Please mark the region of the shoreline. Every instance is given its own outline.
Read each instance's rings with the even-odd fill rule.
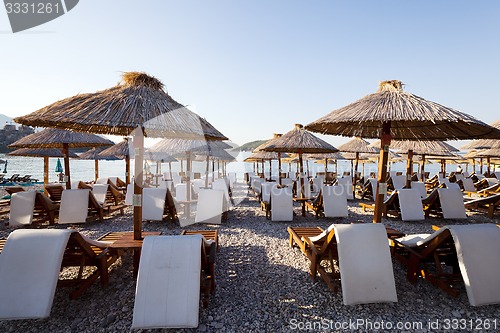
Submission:
[[[229,211],[228,221],[219,226],[196,224],[185,228],[193,230],[218,228],[220,250],[217,254],[216,269],[217,288],[215,296],[211,298],[208,309],[200,308],[200,326],[196,329],[141,330],[141,332],[243,332],[262,331],[285,332],[305,330],[341,332],[347,330],[338,325],[362,319],[365,326],[358,326],[355,331],[371,331],[376,324],[383,331],[401,331],[387,326],[381,327],[381,323],[421,323],[422,328],[405,330],[415,332],[433,332],[432,325],[438,319],[441,323],[448,319],[493,320],[497,317],[500,305],[470,307],[464,286],[459,288],[460,294],[455,299],[426,281],[420,280],[413,286],[406,280],[405,269],[397,262],[392,260],[398,298],[398,303],[382,303],[348,306],[342,305],[342,292],[332,293],[320,277],[314,284],[309,276],[309,261],[297,248],[289,248],[287,226],[319,226],[325,229],[332,223],[371,223],[373,212],[363,212],[358,204],[359,200],[349,201],[349,218],[316,218],[309,212],[306,217],[301,217],[299,206],[294,206],[294,222],[274,222],[265,219],[265,214],[255,198],[247,195],[246,186],[240,183],[234,193],[239,203]],[[130,254],[125,254],[114,266],[110,273],[110,284],[103,290],[98,283],[94,283],[78,300],[68,300],[69,288],[57,288],[51,314],[47,319],[0,321],[0,332],[112,332],[135,331],[130,329],[134,304],[135,282],[132,276],[132,259]],[[384,225],[406,233],[432,233],[431,224],[498,223],[477,213],[467,213],[471,216],[466,221],[432,218],[419,222],[403,222],[394,218],[383,219]],[[131,209],[127,208],[125,216],[113,216],[102,223],[94,222],[71,227],[94,239],[109,231],[132,231]],[[182,229],[177,223],[163,222],[143,222],[143,231],[161,231],[167,235],[179,235]],[[4,238],[14,229],[2,226],[0,230],[0,238]],[[75,274],[66,270],[61,274]],[[49,228],[66,228],[58,225]],[[366,327],[371,321],[372,329]]]

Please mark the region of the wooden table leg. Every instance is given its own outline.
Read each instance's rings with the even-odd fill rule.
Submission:
[[[306,215],[306,205],[304,201],[302,203],[302,216],[305,217]]]
[[[141,253],[141,249],[133,249],[133,274],[134,278],[137,278],[139,266]]]

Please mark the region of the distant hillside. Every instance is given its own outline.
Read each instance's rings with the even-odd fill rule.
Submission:
[[[269,140],[256,140],[258,141],[254,141],[243,144],[240,148],[241,151],[253,151],[255,148]]]
[[[2,114],[0,114],[0,129],[1,129],[7,124],[14,124],[13,122],[13,118],[10,117]]]

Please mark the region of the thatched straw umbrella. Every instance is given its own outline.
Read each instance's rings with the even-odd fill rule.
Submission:
[[[14,156],[42,157],[44,158],[44,184],[49,184],[49,157],[64,157],[64,156],[61,150],[56,148],[20,148],[15,150],[8,153],[7,155]],[[68,156],[71,158],[79,158],[79,156],[72,152],[68,152]]]
[[[281,165],[281,161],[282,155],[281,157],[281,152],[278,152],[276,158],[271,158],[271,159],[267,158],[266,159],[269,160],[269,170],[270,176],[272,172],[271,167],[271,160],[276,159],[278,162],[278,182],[280,186],[281,184],[281,169],[282,171]],[[260,152],[262,148],[266,147],[271,144],[272,144],[273,140],[274,140],[282,136],[282,134],[280,133],[273,133],[273,138],[263,143],[254,149],[253,152],[256,153]],[[262,161],[262,171],[264,174],[264,161],[265,159],[261,159]],[[272,155],[266,155],[269,156],[274,156]]]
[[[158,185],[158,178],[161,174],[161,163],[168,163],[169,167],[170,179],[172,179],[171,167],[171,163],[176,161],[178,160],[171,155],[163,152],[152,152],[146,149],[145,154],[145,159],[147,160],[156,162],[156,176],[155,174],[156,185]]]
[[[375,206],[374,222],[380,222],[382,215],[382,206],[386,189],[386,180],[388,153],[391,139],[410,140],[424,139],[429,140],[456,140],[476,138],[500,138],[500,131],[482,122],[471,116],[403,91],[402,85],[400,81],[393,80],[380,82],[378,92],[369,95],[349,105],[330,113],[307,125],[305,129],[325,134],[348,136],[357,136],[365,138],[381,138],[381,145],[378,178],[379,185],[377,191]]]
[[[480,139],[478,140],[474,140],[467,144],[460,148],[466,150],[470,150],[493,149],[500,148],[500,140],[496,139]],[[482,168],[483,162],[483,156],[473,154],[476,155],[472,158],[475,168],[475,158],[479,158],[481,167],[481,174],[483,172]],[[490,125],[494,127],[500,129],[500,120],[497,120]],[[490,162],[487,156],[484,156],[487,158],[488,172],[489,174],[489,166]]]
[[[302,154],[313,153],[333,153],[338,152],[338,149],[321,139],[315,136],[311,133],[305,130],[301,124],[295,124],[294,129],[273,140],[267,145],[260,149],[264,151],[291,153],[297,153],[299,156],[301,187],[301,199],[304,200],[304,171],[303,167]],[[302,215],[305,216],[305,200],[302,203]]]
[[[355,137],[355,138],[340,146],[338,148],[340,152],[355,153],[355,164],[353,174],[354,172],[353,179],[353,183],[356,184],[357,180],[357,176],[359,156],[360,153],[377,154],[380,150],[374,147],[370,146],[369,142],[359,137]]]
[[[107,157],[99,155],[102,151],[106,149],[107,148],[101,147],[95,147],[79,155],[79,158],[85,160],[94,160],[94,164],[95,178],[96,182],[99,177],[99,160],[118,160],[119,158],[115,156],[109,156]]]
[[[422,161],[420,173],[422,177],[422,181],[425,181],[424,175],[425,171],[425,158],[429,155],[447,157],[452,157],[456,156],[453,152],[458,152],[459,150],[445,142],[441,141],[417,140],[391,140],[391,148],[400,153],[407,153],[407,187],[410,187],[412,168],[412,160],[414,155],[418,155],[422,157]]]
[[[315,160],[316,160],[316,163],[320,163],[325,165],[325,173],[328,172],[328,165],[330,160],[335,164],[337,168],[337,160],[344,160],[345,158],[339,153],[323,153],[321,154],[306,154],[304,157],[308,159]]]
[[[69,159],[69,148],[94,147],[113,146],[113,142],[100,136],[92,134],[75,132],[51,128],[49,128],[35,133],[31,134],[12,143],[9,147],[20,148],[61,148],[64,159],[64,172],[66,180],[66,188],[71,190],[71,185]]]
[[[124,138],[124,140],[100,152],[99,155],[101,157],[108,158],[112,158],[114,157],[125,160],[125,181],[127,185],[130,183],[130,151],[128,138]]]
[[[278,167],[279,171],[278,172],[279,184],[281,184],[281,159],[284,158],[289,158],[289,155],[287,154],[278,153],[274,152],[258,151],[254,151],[254,153],[245,159],[244,162],[252,162],[256,161],[258,162],[262,162],[263,173],[264,171],[264,161],[269,161],[269,169],[270,175],[272,172],[271,168],[272,162],[272,160],[277,160],[279,164]]]
[[[14,118],[15,122],[25,125],[71,129],[86,132],[125,136],[134,135],[134,151],[138,152],[135,159],[135,179],[134,194],[141,196],[143,183],[142,167],[144,150],[144,136],[153,137],[174,137],[203,138],[209,140],[223,140],[228,139],[204,119],[189,110],[169,96],[163,89],[163,84],[157,79],[144,73],[134,72],[123,73],[123,82],[114,87],[93,93],[81,94],[56,102],[26,116]],[[134,240],[142,240],[142,206],[134,206]]]

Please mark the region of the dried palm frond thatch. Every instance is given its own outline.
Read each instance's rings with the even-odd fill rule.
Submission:
[[[391,140],[390,148],[395,150],[398,153],[405,153],[412,149],[414,155],[425,155],[448,156],[452,156],[452,152],[458,152],[458,149],[445,142],[441,141],[417,140]],[[380,141],[378,140],[372,144],[380,146]]]
[[[106,158],[115,157],[122,159],[128,158],[130,157],[129,146],[128,140],[124,140],[100,152],[98,156]]]
[[[209,152],[221,150],[228,149],[232,148],[232,146],[222,141],[191,140],[184,139],[180,138],[168,138],[160,141],[149,148],[149,152],[163,152],[171,154],[175,156],[180,154],[185,156],[189,152],[194,154],[195,153]]]
[[[63,130],[59,129],[49,128],[35,133],[31,134],[12,143],[9,147],[18,148],[62,148],[65,143],[71,148],[82,147],[91,147],[110,146],[114,144],[112,141],[97,135]]]
[[[470,149],[483,149],[496,148],[500,148],[500,140],[498,139],[481,139],[477,140],[474,140],[467,144],[461,147],[461,149],[469,150]],[[491,126],[500,129],[500,120],[499,120],[492,123]]]
[[[100,155],[101,152],[110,148],[102,147],[95,147],[85,152],[80,154],[79,157],[80,159],[89,160],[119,160],[120,158],[116,156],[113,155],[107,156]]]
[[[402,140],[416,140],[420,139],[433,140],[456,140],[478,138],[500,138],[500,131],[471,116],[434,102],[428,101],[416,95],[403,91],[401,82],[396,80],[384,81],[380,83],[378,92],[366,96],[355,102],[328,114],[305,126],[307,130],[324,134],[347,136],[357,136],[365,138],[380,138],[382,133],[382,124],[390,123],[391,138]]]
[[[369,142],[361,138],[357,137],[356,137],[344,144],[343,144],[337,148],[341,152],[354,153],[365,153],[376,154],[381,150],[373,146],[371,146]]]
[[[338,149],[304,129],[302,125],[296,124],[294,129],[279,137],[273,139],[259,150],[276,152],[295,153],[333,153],[338,151]]]
[[[253,162],[265,160],[278,160],[278,158],[283,158],[283,159],[291,157],[287,154],[285,153],[279,154],[282,156],[278,156],[278,153],[274,152],[270,152],[260,151],[254,153],[248,157],[243,161],[248,162]]]
[[[86,132],[127,136],[140,125],[143,129],[144,135],[149,136],[204,138],[210,140],[226,140],[227,138],[208,122],[174,100],[168,93],[163,90],[163,84],[157,79],[144,73],[134,72],[127,72],[122,75],[123,81],[114,87],[93,93],[81,94],[58,101],[34,112],[25,116],[15,118],[15,122],[26,125],[42,127],[54,127]]]
[[[8,153],[7,155],[14,156],[18,156],[39,157],[64,157],[62,153],[61,149],[53,148],[20,148],[15,150]],[[77,154],[73,152],[69,152],[69,158],[80,158]]]

